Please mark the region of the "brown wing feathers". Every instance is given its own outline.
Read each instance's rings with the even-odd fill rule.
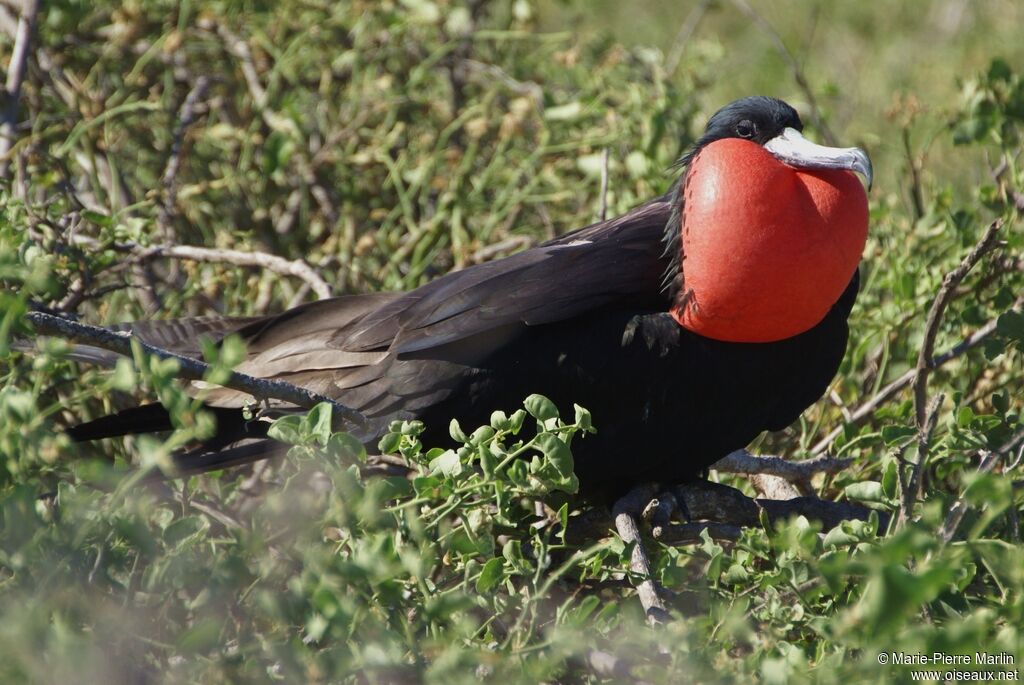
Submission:
[[[335,398],[369,416],[376,433],[392,418],[409,417],[456,392],[468,369],[487,358],[529,326],[560,321],[613,302],[648,302],[660,296],[661,238],[671,207],[663,197],[616,219],[590,226],[510,257],[451,273],[411,292],[345,296],[306,304],[275,316],[259,318],[207,318],[123,325],[148,342],[190,356],[199,356],[197,340],[202,335],[218,339],[237,332],[247,343],[247,357],[238,370],[252,375],[279,378]],[[211,465],[250,461],[278,447],[265,440],[254,443],[242,423],[219,414],[218,426],[224,425],[215,441],[181,456],[192,467],[206,454]],[[70,432],[78,440],[170,428],[169,421],[159,405],[146,405],[78,426]],[[244,405],[247,395],[219,387],[208,394],[206,402],[222,414]],[[247,441],[214,457],[210,452],[234,438]]]

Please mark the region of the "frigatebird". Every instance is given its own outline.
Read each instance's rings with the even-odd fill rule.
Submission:
[[[679,483],[691,478],[731,451],[744,447],[762,432],[783,430],[826,391],[846,351],[849,315],[859,288],[858,267],[868,224],[866,193],[855,171],[871,182],[871,161],[862,149],[821,147],[803,138],[800,115],[782,100],[758,96],[734,101],[710,117],[705,131],[680,162],[682,176],[669,192],[619,217],[587,226],[517,254],[448,274],[409,292],[347,295],[305,304],[270,317],[138,322],[130,328],[144,340],[186,355],[199,356],[198,338],[240,334],[248,348],[239,372],[285,380],[335,399],[362,412],[370,421],[361,439],[371,445],[394,419],[419,419],[426,423],[425,444],[445,444],[451,417],[471,426],[485,424],[493,410],[515,408],[531,393],[544,394],[562,408],[578,403],[591,411],[598,432],[574,443],[575,468],[584,492],[616,495],[641,482]],[[218,419],[215,436],[177,457],[182,471],[213,470],[282,452],[282,445],[266,437],[266,422],[244,420],[242,408],[252,398],[234,390],[213,389],[204,401]],[[172,428],[166,408],[154,402],[70,428],[73,439],[86,440]]]

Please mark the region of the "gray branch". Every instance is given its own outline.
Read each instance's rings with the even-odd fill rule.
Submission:
[[[668,616],[666,608],[658,594],[658,589],[651,572],[650,561],[643,545],[638,526],[638,515],[650,501],[654,495],[654,489],[649,486],[639,486],[615,502],[612,512],[615,527],[625,544],[633,544],[630,562],[630,571],[640,579],[636,589],[649,623],[655,625],[664,622]]]
[[[14,145],[16,122],[21,89],[30,50],[30,43],[39,7],[39,0],[26,0],[15,30],[15,40],[6,75],[3,109],[0,113],[0,179],[6,178],[9,164],[7,157]]]
[[[175,359],[179,365],[178,377],[191,380],[203,380],[211,367],[206,363],[180,355],[146,343],[129,332],[115,332],[104,328],[81,323],[41,312],[30,312],[25,316],[38,333],[45,335],[52,335],[76,342],[95,346],[131,357],[133,343],[138,345],[144,352],[161,359]],[[258,400],[271,399],[282,400],[304,408],[310,408],[325,401],[332,407],[335,417],[353,426],[364,426],[366,421],[362,414],[330,398],[280,380],[259,378],[233,371],[222,386],[250,394]]]
[[[736,539],[742,527],[760,527],[762,514],[771,523],[799,516],[821,523],[824,530],[828,530],[847,520],[868,520],[873,510],[879,515],[879,531],[886,531],[891,514],[851,502],[836,502],[813,497],[801,497],[785,500],[755,499],[732,487],[704,481],[668,488],[689,520],[685,524],[663,526],[657,539],[666,544],[685,544],[700,541],[700,532],[706,529],[712,538]],[[567,541],[574,542],[603,537],[616,527],[616,521],[607,510],[595,507],[570,520]],[[648,488],[645,492],[653,494],[656,488]],[[639,496],[634,490],[634,499]]]
[[[147,247],[133,246],[132,251],[142,259],[161,257],[207,262],[227,263],[239,266],[254,266],[267,269],[274,272],[299,278],[308,284],[321,300],[333,296],[330,287],[308,264],[300,260],[288,260],[278,256],[266,253],[214,248],[166,244]]]
[[[791,482],[806,481],[817,473],[835,474],[849,467],[855,460],[829,457],[824,455],[801,461],[792,461],[776,456],[766,456],[754,455],[745,450],[737,450],[715,463],[711,468],[720,472],[749,475],[762,474],[777,476]]]

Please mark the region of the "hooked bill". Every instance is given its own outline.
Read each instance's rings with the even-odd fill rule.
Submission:
[[[685,182],[682,233],[684,304],[671,312],[683,327],[706,337],[731,342],[771,342],[799,335],[819,323],[844,291],[859,263],[869,229],[867,196],[859,178],[851,171],[831,169],[796,169],[781,162],[759,144],[731,137],[706,145],[691,163]]]

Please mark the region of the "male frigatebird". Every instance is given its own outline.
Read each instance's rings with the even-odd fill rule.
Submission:
[[[784,429],[824,393],[843,357],[848,337],[847,319],[859,288],[857,268],[867,231],[867,201],[857,170],[871,183],[871,164],[863,150],[822,147],[805,140],[797,111],[783,101],[766,97],[748,97],[731,103],[712,116],[703,135],[681,161],[682,179],[670,192],[619,217],[585,227],[509,257],[448,274],[410,292],[351,295],[305,304],[275,316],[136,323],[131,327],[142,339],[187,355],[199,356],[197,338],[239,333],[247,345],[247,357],[237,370],[256,376],[282,379],[335,399],[366,414],[371,424],[361,439],[371,444],[395,418],[417,418],[426,422],[425,444],[444,444],[452,416],[468,426],[486,423],[493,409],[514,409],[531,392],[546,395],[563,409],[577,403],[591,410],[598,433],[573,443],[577,473],[584,491],[614,495],[642,481],[682,482],[763,432]],[[184,471],[209,470],[280,453],[282,445],[266,438],[266,421],[245,421],[240,408],[252,399],[236,390],[214,389],[205,400],[218,420],[216,436],[177,458]],[[76,426],[69,431],[77,441],[172,428],[166,409],[151,403]]]

